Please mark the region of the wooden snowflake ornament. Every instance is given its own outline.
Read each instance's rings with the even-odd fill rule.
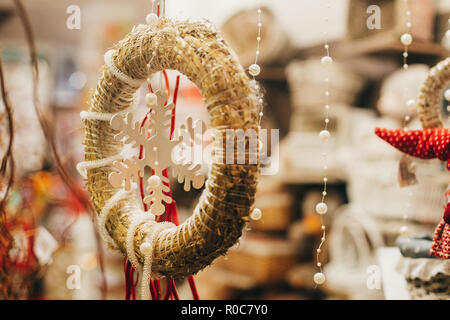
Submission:
[[[138,183],[140,177],[141,177],[140,173],[144,171],[139,167],[139,161],[137,157],[133,157],[132,160],[126,159],[121,161],[117,161],[113,162],[113,166],[116,168],[117,172],[110,173],[109,177],[109,181],[113,187],[117,188],[122,187],[127,191],[131,190],[132,182]]]
[[[184,190],[189,192],[191,185],[198,190],[204,185],[205,178],[201,171],[201,165],[193,163],[186,158],[174,159],[174,150],[183,140],[183,134],[177,139],[170,139],[171,112],[174,107],[173,103],[167,103],[168,96],[165,91],[159,90],[154,93],[157,99],[147,104],[150,110],[150,117],[149,126],[142,126],[139,121],[134,121],[131,113],[114,115],[109,123],[112,129],[120,131],[113,137],[116,141],[130,144],[134,147],[142,146],[143,154],[141,158],[134,157],[130,160],[115,161],[113,165],[116,170],[109,175],[109,181],[114,188],[122,187],[126,190],[130,190],[131,182],[138,182],[139,177],[142,178],[146,166],[152,170],[152,176],[148,179],[147,190],[149,194],[143,201],[150,205],[151,212],[155,215],[162,215],[165,211],[164,203],[171,203],[172,199],[168,194],[170,190],[168,185],[169,181],[162,173],[172,167],[173,174],[180,184],[184,182]],[[192,119],[188,118],[181,128],[189,137],[189,144],[201,143],[201,139],[195,136],[196,126],[204,127],[203,123],[196,122],[194,127]]]

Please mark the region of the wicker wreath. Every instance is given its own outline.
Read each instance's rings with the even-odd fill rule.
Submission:
[[[440,104],[441,106],[442,93],[446,85],[450,80],[450,58],[447,58],[439,63],[431,69],[426,79],[420,88],[419,94],[418,105],[417,103],[419,119],[424,129],[439,128],[443,126],[441,115],[441,111]]]
[[[109,183],[108,178],[113,169],[111,164],[117,157],[124,144],[113,139],[117,132],[111,128],[108,119],[132,105],[134,94],[150,74],[166,69],[178,70],[197,85],[201,92],[210,117],[210,128],[222,131],[226,129],[251,129],[258,133],[258,87],[245,73],[234,53],[209,23],[175,22],[169,19],[160,19],[152,25],[139,25],[106,55],[102,73],[83,119],[85,130],[85,162],[80,166],[86,175],[87,187],[98,215],[99,222],[116,247],[129,257],[133,256],[138,263],[144,264],[146,258],[140,247],[149,232],[145,226],[145,219],[135,219],[142,215],[137,196],[132,193],[121,193]],[[227,164],[213,159],[201,198],[191,217],[178,227],[172,226],[160,232],[153,238],[152,263],[151,271],[153,275],[179,278],[194,274],[211,263],[215,258],[223,254],[238,241],[252,209],[259,172],[259,156],[256,164]],[[127,239],[133,238],[132,253],[127,246]],[[225,139],[215,151],[224,152]]]

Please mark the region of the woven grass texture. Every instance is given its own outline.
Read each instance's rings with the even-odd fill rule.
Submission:
[[[428,76],[422,85],[419,92],[418,111],[419,119],[424,129],[435,128],[439,128],[443,126],[441,115],[441,106],[440,102],[442,93],[446,85],[450,80],[450,58],[447,58],[439,63],[431,69]]]
[[[201,92],[210,116],[210,128],[223,132],[227,128],[252,129],[258,132],[258,120],[257,91],[239,63],[234,53],[216,30],[207,23],[177,22],[167,19],[160,19],[156,26],[139,25],[124,39],[115,46],[112,58],[115,67],[130,78],[139,79],[144,83],[149,74],[166,69],[178,70],[196,84]],[[179,278],[194,274],[211,263],[215,258],[226,253],[239,239],[253,205],[259,172],[259,156],[256,164],[225,164],[214,157],[201,199],[190,218],[179,226],[157,238],[153,252],[153,272],[161,276]],[[105,65],[95,91],[89,103],[89,112],[116,113],[130,106],[139,84],[125,82],[119,79]],[[114,140],[115,132],[106,121],[85,119],[85,161],[98,160],[118,154],[124,145]],[[106,221],[106,229],[122,252],[126,255],[126,236],[132,215],[139,210],[138,197],[130,193],[129,197],[118,202],[110,211]],[[101,211],[106,201],[118,191],[108,183],[108,176],[112,171],[111,165],[87,170],[87,186],[97,213]],[[135,252],[139,262],[143,264],[143,254],[138,250],[145,236],[141,224],[135,234]],[[226,139],[222,136],[223,142],[218,144],[217,154],[223,153]]]

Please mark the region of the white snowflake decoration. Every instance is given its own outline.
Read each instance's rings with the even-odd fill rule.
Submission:
[[[142,146],[143,152],[141,159],[136,157],[113,162],[115,171],[110,174],[109,181],[113,187],[122,187],[126,190],[131,190],[131,182],[138,183],[139,178],[143,178],[145,166],[150,168],[155,172],[148,180],[147,191],[149,195],[144,198],[144,203],[149,204],[151,212],[156,215],[162,215],[166,209],[164,203],[172,203],[172,198],[166,194],[170,191],[168,184],[170,180],[163,175],[164,170],[172,168],[172,173],[179,183],[184,183],[184,190],[189,192],[191,185],[197,189],[201,188],[206,180],[201,171],[201,164],[195,164],[183,157],[179,159],[173,159],[173,149],[185,139],[188,145],[202,143],[200,139],[194,134],[201,124],[203,134],[205,127],[202,122],[196,122],[194,126],[192,119],[188,118],[185,125],[181,126],[182,135],[176,139],[170,140],[171,111],[175,106],[171,103],[165,104],[168,98],[166,91],[159,90],[155,92],[156,98],[152,104],[146,104],[151,110],[149,118],[150,131],[147,126],[142,126],[138,120],[134,122],[132,113],[114,115],[110,122],[112,128],[120,132],[113,137],[117,141],[132,145],[133,147]]]

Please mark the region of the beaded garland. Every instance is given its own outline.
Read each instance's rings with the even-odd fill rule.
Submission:
[[[320,243],[316,251],[316,265],[320,271],[314,274],[313,279],[316,285],[321,285],[325,283],[326,279],[322,269],[322,264],[320,261],[320,255],[326,239],[326,227],[324,223],[323,216],[328,212],[328,207],[326,203],[327,189],[327,181],[328,183],[327,172],[328,167],[327,160],[328,156],[325,151],[322,155],[324,160],[323,171],[323,189],[321,202],[318,203],[315,208],[316,213],[320,215],[322,236]],[[325,98],[325,111],[324,128],[319,134],[319,142],[326,143],[330,140],[331,134],[328,129],[330,120],[329,119],[329,113],[330,107],[329,103],[330,91],[330,81],[329,74],[328,71],[324,80],[325,84],[325,90],[324,94]],[[333,60],[330,54],[330,47],[328,41],[328,32],[324,30],[325,42],[324,47],[327,54],[321,58],[321,65],[328,70],[332,64]],[[327,11],[330,11],[331,7],[331,3],[327,2]],[[324,20],[327,25],[329,20],[329,19],[327,15]]]

